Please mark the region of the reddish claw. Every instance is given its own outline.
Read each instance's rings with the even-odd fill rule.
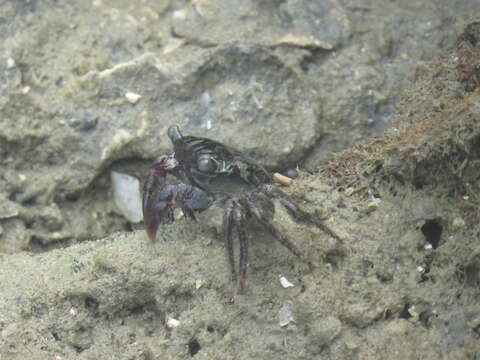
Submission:
[[[175,159],[173,154],[161,155],[151,167],[144,185],[143,204],[144,226],[149,239],[153,241],[156,239],[156,234],[161,221],[170,222],[174,221],[174,208],[181,208],[185,215],[195,220],[194,212],[200,212],[211,206],[211,201],[208,195],[203,191],[190,185],[177,181],[168,185],[166,181],[167,172],[183,180],[182,171],[177,160]]]

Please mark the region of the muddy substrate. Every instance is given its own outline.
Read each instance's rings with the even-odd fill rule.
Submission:
[[[2,286],[0,313],[1,334],[0,353],[10,359],[78,358],[167,359],[478,359],[480,355],[480,265],[478,193],[478,174],[480,134],[479,91],[468,92],[458,99],[454,90],[464,86],[451,70],[451,59],[432,65],[425,78],[404,96],[408,105],[399,112],[398,127],[367,144],[345,150],[314,175],[303,174],[288,191],[310,212],[329,219],[325,222],[343,238],[342,242],[332,239],[318,229],[293,223],[284,211],[278,209],[275,222],[308,256],[315,266],[313,271],[257,227],[252,226],[247,288],[246,294],[240,295],[230,278],[223,244],[212,219],[220,220],[221,213],[208,210],[196,223],[183,219],[161,227],[156,242],[150,242],[143,231],[121,232],[100,240],[87,242],[37,255],[23,253],[4,256],[0,264],[0,282]],[[421,96],[439,89],[432,77],[440,78],[444,86],[435,98]],[[294,287],[282,287],[280,275],[292,283]],[[442,110],[432,111],[431,106],[440,106]]]
[[[114,234],[106,238],[39,255],[17,254],[4,257],[0,265],[0,280],[2,291],[0,314],[2,334],[0,353],[8,359],[99,359],[106,358],[131,359],[337,359],[476,359],[480,354],[478,345],[480,318],[478,301],[480,258],[477,237],[478,225],[467,225],[449,200],[420,191],[403,191],[395,196],[384,194],[374,211],[366,201],[333,191],[313,177],[308,177],[295,191],[308,190],[309,210],[319,209],[330,214],[328,224],[345,239],[341,244],[318,230],[293,223],[279,210],[277,223],[301,249],[307,252],[317,266],[313,272],[259,229],[253,229],[246,295],[237,295],[237,285],[231,282],[224,248],[212,227],[183,220],[162,227],[157,243],[150,243],[143,231]],[[287,289],[281,286],[280,274],[295,285]]]

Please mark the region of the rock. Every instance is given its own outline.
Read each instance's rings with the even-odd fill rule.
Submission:
[[[279,278],[280,283],[283,288],[289,288],[294,287],[294,284],[290,282],[287,278],[282,275],[280,275]]]
[[[111,178],[113,190],[113,197],[115,205],[121,214],[131,222],[139,222],[143,219],[142,210],[142,203],[140,195],[140,189],[139,180],[129,175],[113,171],[111,173]]]
[[[31,234],[27,229],[24,222],[19,219],[9,219],[9,220],[2,222],[3,234],[1,235],[0,252],[9,253],[16,253],[16,252],[28,249],[30,242]]]
[[[19,209],[21,206],[14,202],[6,199],[4,197],[0,196],[0,219],[6,219],[16,217],[19,215]]]
[[[355,326],[362,328],[369,326],[373,322],[381,317],[384,311],[378,307],[374,307],[366,303],[355,303],[346,305],[341,314],[341,319],[346,322]]]
[[[93,343],[93,335],[91,330],[89,329],[80,328],[80,329],[76,331],[71,333],[68,339],[69,344],[75,348],[78,352],[80,352],[89,348]]]
[[[327,345],[333,341],[340,333],[342,328],[342,324],[340,320],[334,316],[330,316],[323,318],[315,319],[312,323],[310,328],[312,332],[318,346],[323,346]]]
[[[268,2],[258,2],[250,0],[246,0],[239,3],[233,0],[211,0],[197,2],[173,13],[173,31],[178,37],[185,38],[190,41],[208,44],[215,44],[249,39],[254,43],[268,46],[282,44],[303,48],[310,48],[330,50],[336,47],[351,34],[351,25],[345,9],[337,1],[306,3],[300,0],[288,0],[282,3]],[[289,21],[285,21],[288,17]]]
[[[127,92],[125,95],[125,97],[129,103],[134,104],[135,104],[140,100],[142,96],[139,94],[131,92]]]
[[[466,322],[465,314],[463,308],[458,306],[452,306],[451,308],[441,313],[436,317],[432,317],[432,327],[436,329],[442,336],[442,340],[440,345],[445,352],[451,351],[458,347],[461,347],[464,343],[468,333],[468,326]]]
[[[454,230],[458,230],[464,228],[465,226],[465,221],[460,217],[455,217],[452,222],[452,226]]]
[[[280,309],[278,314],[280,327],[283,327],[287,326],[290,322],[294,321],[294,317],[292,311],[292,307],[290,303],[285,303]]]
[[[46,230],[50,232],[54,232],[59,230],[63,227],[64,221],[63,215],[61,210],[56,203],[50,204],[52,205],[41,207],[38,211],[38,217],[41,224]]]

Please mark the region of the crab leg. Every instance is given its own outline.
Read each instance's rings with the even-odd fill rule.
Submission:
[[[309,261],[306,258],[300,249],[285,236],[272,224],[270,219],[269,219],[264,210],[263,212],[259,206],[261,200],[268,203],[270,200],[260,193],[261,194],[257,194],[257,203],[252,202],[252,201],[248,203],[248,207],[249,213],[253,215],[260,223],[273,237],[277,241],[289,250],[290,252],[303,261],[309,266],[310,270],[313,270],[313,264]]]
[[[294,219],[298,222],[303,223],[310,224],[315,226],[333,238],[339,241],[343,241],[342,240],[339,235],[337,235],[334,231],[324,224],[322,220],[302,210],[296,203],[291,200],[289,196],[282,191],[273,187],[269,185],[266,185],[261,188],[262,192],[266,194],[271,196],[279,201],[280,203]]]
[[[238,235],[239,240],[240,254],[239,266],[240,278],[239,290],[240,294],[243,294],[245,290],[245,285],[247,269],[248,247],[248,239],[247,235],[245,231],[245,217],[242,211],[241,205],[235,203],[235,207],[233,210],[233,218]]]
[[[237,276],[235,267],[234,252],[232,231],[233,221],[233,204],[229,203],[225,209],[223,220],[222,230],[226,245],[228,258],[231,272],[232,280],[236,281]]]

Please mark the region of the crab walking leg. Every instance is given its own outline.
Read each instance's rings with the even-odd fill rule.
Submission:
[[[285,247],[292,253],[303,261],[308,265],[310,270],[313,270],[314,267],[312,263],[306,259],[304,255],[297,247],[294,243],[293,243],[277,229],[258,207],[255,206],[252,202],[248,202],[249,211],[262,225],[274,238],[277,241]],[[266,196],[261,194],[257,194],[259,195]],[[264,200],[270,200],[265,198]]]
[[[291,216],[297,221],[303,223],[312,224],[314,225],[327,234],[338,241],[342,241],[342,239],[332,230],[326,225],[322,221],[322,220],[304,211],[297,205],[292,201],[288,199],[284,198],[280,198],[279,201],[284,207]]]
[[[225,208],[223,217],[223,221],[222,230],[226,245],[227,252],[231,274],[233,281],[236,281],[237,277],[235,266],[234,253],[233,241],[232,237],[233,217],[233,203],[229,202]]]
[[[239,291],[242,295],[245,291],[245,286],[247,269],[248,251],[248,239],[247,235],[245,231],[245,218],[241,204],[235,203],[233,211],[233,218],[238,235],[239,241],[240,254],[239,265],[240,278]]]
[[[280,203],[287,211],[297,222],[309,224],[314,225],[327,234],[338,241],[343,241],[333,230],[323,223],[323,219],[318,218],[304,211],[294,202],[290,198],[287,194],[280,190],[275,188],[270,185],[266,185],[262,187],[261,191],[267,195],[269,195],[278,200]]]

